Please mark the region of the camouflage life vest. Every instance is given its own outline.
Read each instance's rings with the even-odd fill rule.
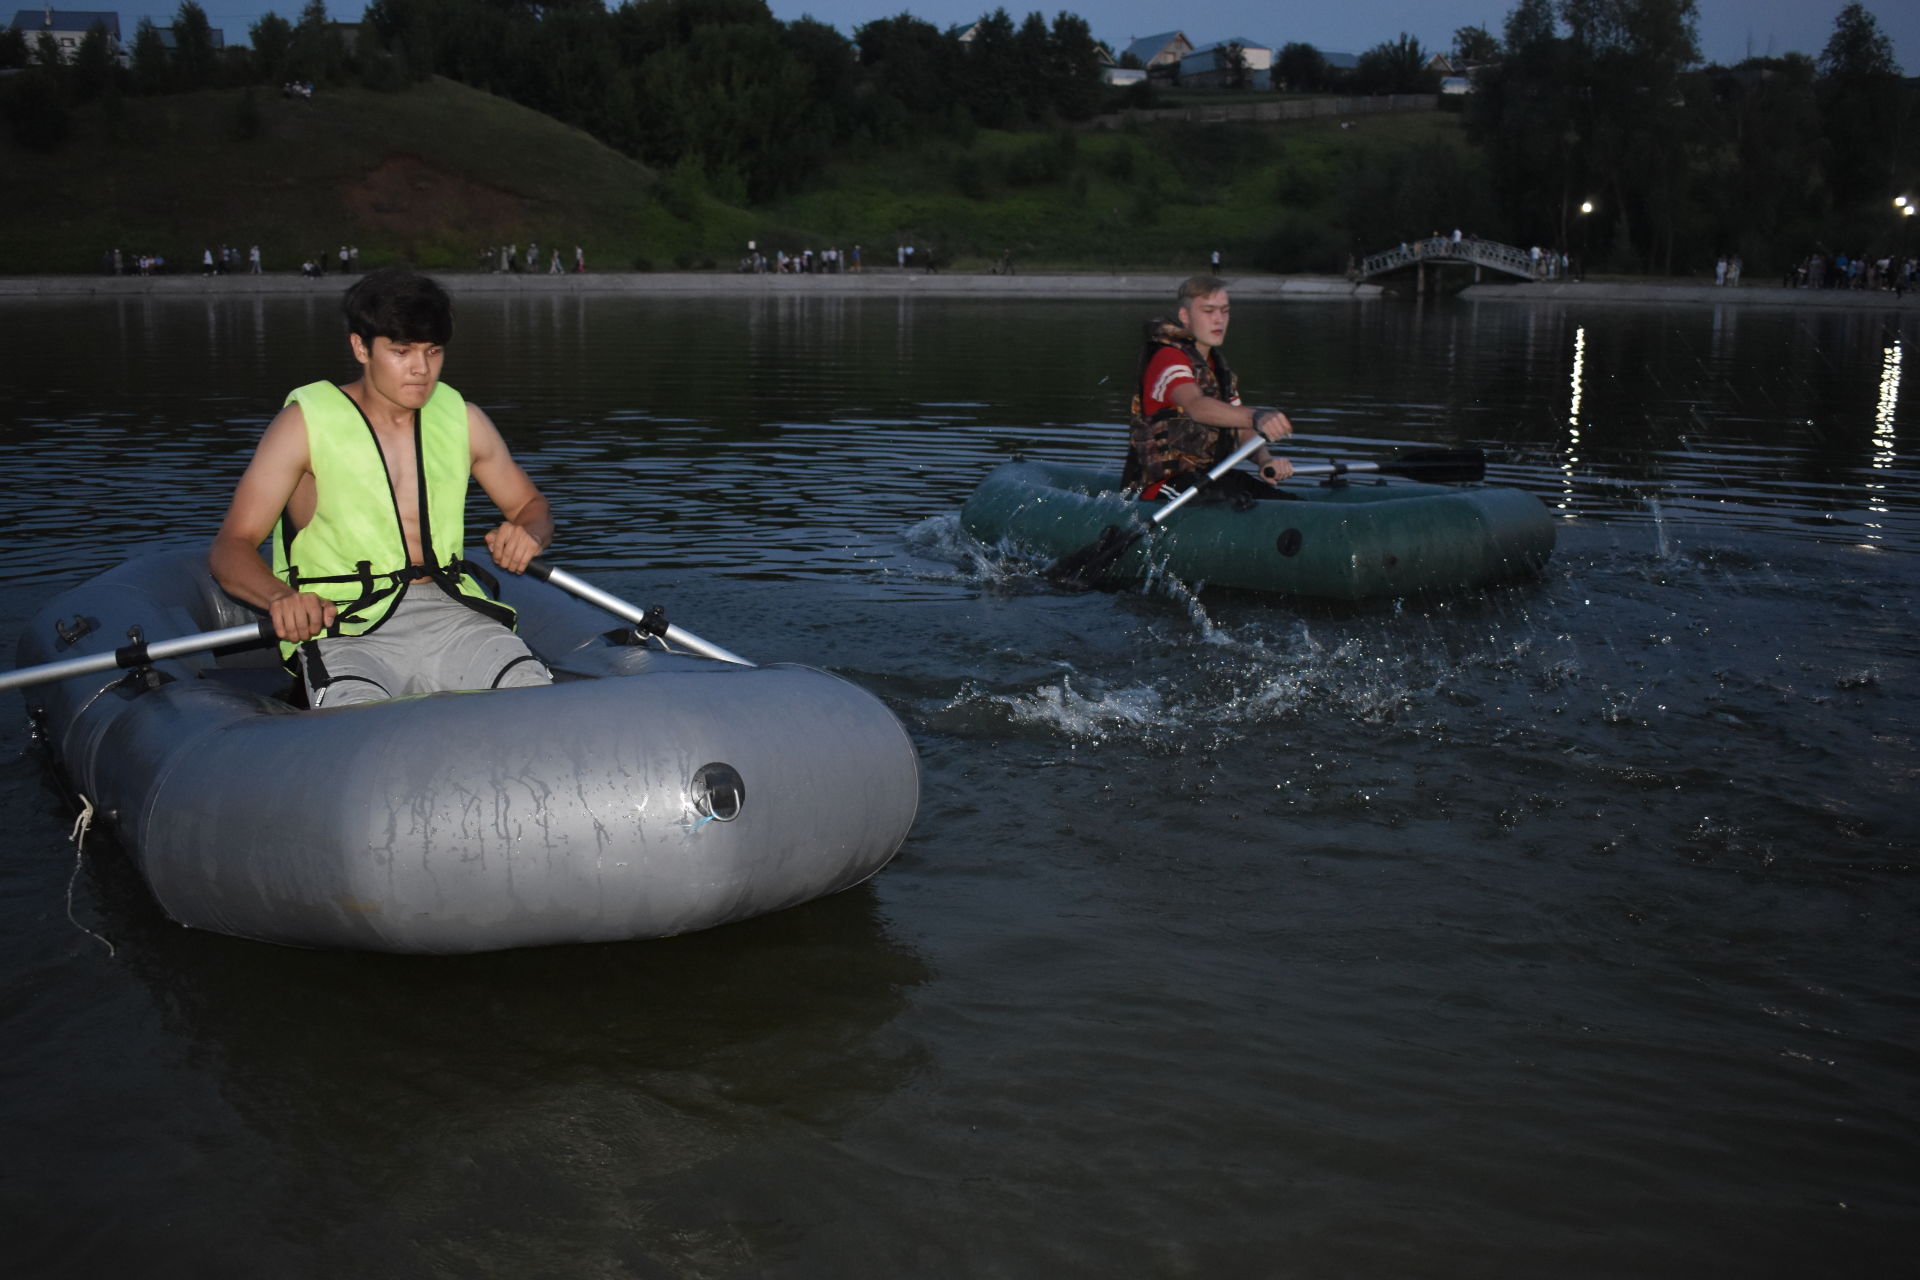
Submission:
[[[1238,396],[1237,379],[1217,348],[1204,358],[1193,335],[1171,319],[1148,321],[1131,408],[1129,446],[1122,484],[1150,491],[1164,482],[1183,483],[1186,478],[1208,470],[1232,452],[1234,432],[1202,424],[1171,403],[1148,419],[1143,410],[1144,380],[1148,367],[1161,350],[1170,347],[1184,353],[1201,394],[1231,404]]]

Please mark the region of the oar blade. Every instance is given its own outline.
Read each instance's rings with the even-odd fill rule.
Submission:
[[[1109,574],[1118,562],[1143,534],[1144,530],[1108,524],[1093,542],[1056,560],[1046,571],[1045,576],[1059,585],[1095,586]]]
[[[1432,483],[1475,483],[1484,480],[1486,471],[1485,452],[1475,449],[1449,449],[1412,452],[1375,464],[1379,472]]]

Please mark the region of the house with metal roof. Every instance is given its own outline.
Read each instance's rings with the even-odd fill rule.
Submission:
[[[1192,43],[1182,32],[1174,31],[1131,40],[1121,55],[1122,62],[1130,54],[1141,68],[1150,71],[1160,68],[1171,68],[1194,49]]]
[[[1264,91],[1270,87],[1274,53],[1271,48],[1240,37],[1231,38],[1194,49],[1179,61],[1179,82],[1183,87],[1228,89],[1237,87]],[[1243,82],[1236,86],[1231,53],[1236,46],[1240,52]]]
[[[103,27],[108,39],[109,51],[117,55],[122,51],[119,13],[111,11],[62,10],[48,7],[17,10],[10,26],[24,36],[30,56],[36,56],[40,37],[43,33],[52,37],[63,61],[73,62],[83,37],[96,26]]]

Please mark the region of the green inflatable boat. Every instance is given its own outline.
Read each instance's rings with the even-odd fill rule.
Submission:
[[[1347,601],[1463,591],[1538,574],[1556,543],[1553,519],[1540,501],[1524,491],[1493,486],[1424,483],[1391,473],[1420,473],[1417,464],[1398,469],[1392,463],[1295,464],[1296,477],[1278,487],[1278,496],[1250,503],[1137,501],[1121,494],[1118,477],[1068,465],[1015,459],[991,471],[965,504],[960,521],[970,535],[986,544],[1056,558],[1055,576],[1105,583],[1138,580],[1154,569],[1189,583]]]

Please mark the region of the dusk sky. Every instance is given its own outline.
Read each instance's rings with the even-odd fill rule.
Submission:
[[[1298,40],[1329,52],[1360,53],[1405,31],[1430,50],[1446,50],[1457,28],[1477,24],[1498,35],[1513,0],[1348,0],[1338,5],[1293,6],[1265,0],[1229,0],[1173,5],[1161,0],[1108,0],[1071,6],[1052,0],[1047,4],[1005,4],[1016,22],[1035,9],[1051,17],[1064,8],[1087,19],[1095,36],[1120,50],[1131,38],[1180,29],[1197,45],[1237,36],[1275,47]],[[1844,0],[1698,0],[1700,42],[1705,59],[1731,65],[1747,56],[1801,52],[1817,57],[1829,38]],[[770,0],[774,15],[787,21],[807,14],[847,32],[872,19],[908,12],[943,28],[972,20],[998,6],[977,0]],[[1920,74],[1920,4],[1912,0],[1867,0],[1866,6],[1893,44],[1895,59],[1908,75]],[[245,43],[249,26],[270,9],[293,21],[304,0],[277,5],[248,0],[200,0],[210,19],[234,43]],[[141,15],[168,26],[178,3],[118,9],[128,41]],[[330,0],[329,10],[337,20],[356,20],[365,4]],[[110,7],[95,0],[72,0],[57,7]],[[10,9],[29,7],[14,0]]]

